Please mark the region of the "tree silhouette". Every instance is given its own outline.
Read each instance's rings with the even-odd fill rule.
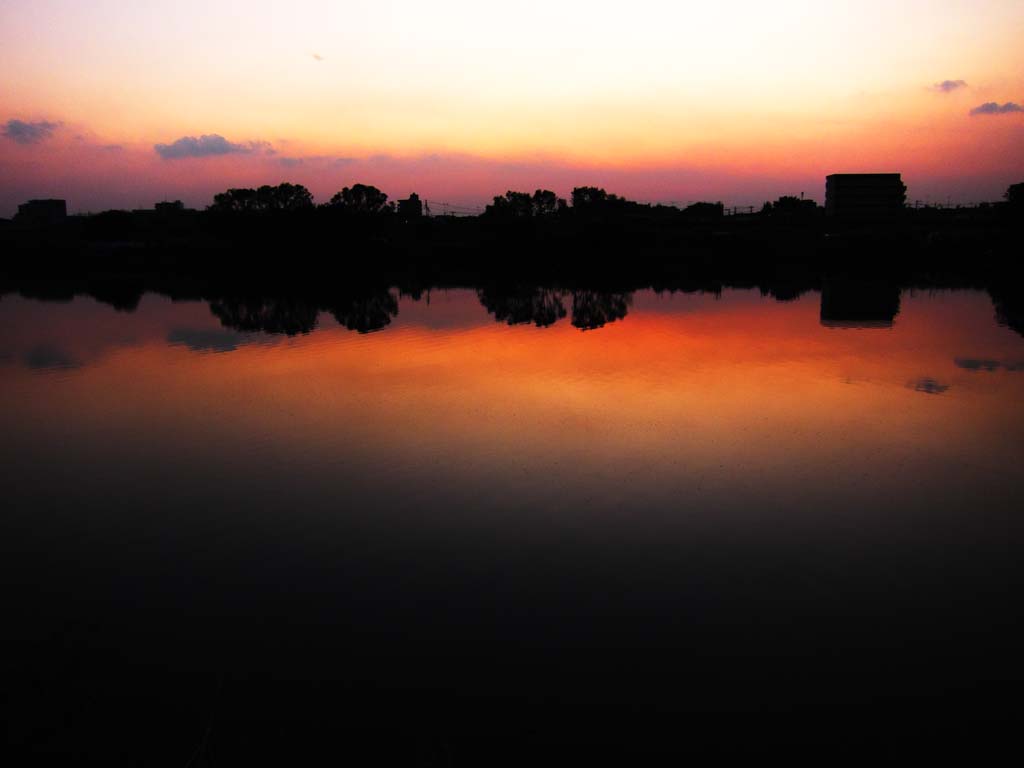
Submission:
[[[548,216],[553,215],[567,208],[565,200],[557,197],[555,193],[549,190],[543,190],[539,189],[534,192],[532,201],[533,207],[533,214],[536,216]]]
[[[600,206],[607,202],[609,198],[608,194],[603,188],[593,187],[577,187],[572,190],[571,198],[572,202],[572,207],[579,210],[595,208]]]
[[[566,202],[551,191],[538,189],[531,195],[525,192],[507,191],[504,196],[497,196],[493,198],[493,203],[487,206],[485,214],[492,217],[515,218],[533,218],[554,215],[566,207]]]
[[[262,210],[296,210],[313,208],[313,198],[310,192],[304,186],[287,183],[282,183],[276,186],[262,185],[257,191],[257,200]]]
[[[593,218],[616,217],[630,211],[651,210],[649,205],[637,203],[616,195],[607,193],[603,188],[595,187],[577,187],[572,190],[572,206],[574,214],[587,216]]]
[[[264,185],[255,190],[250,188],[233,188],[215,195],[210,210],[236,212],[260,212],[280,210],[292,211],[313,208],[313,198],[309,190],[302,186],[285,182],[276,186]]]
[[[247,188],[232,188],[224,192],[215,195],[210,210],[240,212],[257,210],[256,199],[256,190]]]
[[[373,185],[355,184],[351,187],[345,187],[331,198],[329,206],[350,214],[363,215],[379,215],[393,211],[393,205],[389,205],[387,201],[388,196]]]
[[[493,198],[493,203],[487,206],[485,212],[487,216],[505,218],[529,218],[533,216],[533,202],[529,193],[512,191],[506,191],[505,196],[497,196]]]

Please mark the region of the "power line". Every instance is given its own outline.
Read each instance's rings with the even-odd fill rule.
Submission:
[[[443,201],[431,200],[424,200],[425,204],[430,208],[432,216],[464,216],[479,215],[484,213],[484,207]]]

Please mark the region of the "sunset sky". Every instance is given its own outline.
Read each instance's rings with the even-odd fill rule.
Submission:
[[[822,201],[827,172],[902,171],[912,200],[968,202],[999,199],[1009,184],[1024,180],[1024,6],[1022,0],[804,1],[706,3],[521,0],[509,6],[465,0],[395,0],[361,4],[323,0],[164,3],[105,0],[0,0],[0,216],[8,216],[28,197],[64,197],[73,211],[150,206],[155,200],[179,198],[200,207],[223,188],[290,181],[307,185],[320,202],[352,182],[375,184],[395,198],[416,191],[430,200],[477,206],[507,189],[550,188],[566,196],[575,185],[596,184],[638,200],[684,203],[705,198],[740,206],[799,192]]]

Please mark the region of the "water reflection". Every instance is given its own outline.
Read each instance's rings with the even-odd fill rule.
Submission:
[[[257,341],[257,337],[253,334],[240,333],[228,330],[217,330],[205,328],[172,328],[167,336],[167,343],[171,345],[183,345],[194,352],[233,352],[243,345]]]
[[[1017,281],[1008,281],[1006,283],[992,287],[990,291],[995,305],[997,322],[1011,328],[1024,336],[1024,295],[1024,291],[1015,285]]]
[[[431,289],[419,284],[397,287],[346,285],[336,289],[299,287],[237,294],[220,292],[217,287],[188,283],[147,290],[143,280],[128,278],[121,280],[17,284],[16,291],[21,297],[66,302],[82,294],[127,313],[136,311],[145,293],[163,294],[180,301],[203,296],[223,327],[246,334],[260,333],[296,336],[314,332],[326,312],[343,328],[365,334],[389,328],[399,311],[401,300],[429,303]],[[529,324],[547,329],[568,316],[573,327],[587,332],[627,318],[637,289],[550,286],[524,283],[489,282],[475,291],[479,304],[498,322],[510,325]],[[783,303],[795,301],[810,294],[820,296],[820,323],[828,328],[891,329],[901,311],[901,296],[909,288],[892,279],[834,274],[822,278],[799,272],[787,275],[784,269],[769,280],[748,283],[733,279],[735,287],[757,287],[762,295]],[[1021,297],[1000,285],[989,289],[996,321],[1024,336],[1024,326],[1019,321]],[[654,293],[717,295],[728,289],[720,280],[656,280]],[[236,344],[227,336],[219,340],[200,341],[195,347],[228,351]],[[41,362],[50,357],[41,350],[32,356]],[[184,337],[179,343],[192,346]],[[924,287],[943,290],[942,286]]]
[[[566,316],[563,292],[548,288],[529,286],[493,286],[477,290],[478,300],[488,312],[493,315],[497,322],[505,322],[509,325],[531,323],[540,328],[549,326]]]
[[[944,393],[950,389],[950,384],[944,384],[929,377],[922,377],[910,383],[907,385],[916,391],[928,394],[936,395]]]
[[[833,278],[825,281],[821,295],[821,324],[835,328],[891,328],[900,310],[900,290],[897,285],[884,281],[843,278]]]
[[[976,371],[991,372],[999,370],[1014,371],[1019,371],[1024,370],[1024,362],[1003,362],[998,360],[967,358],[961,358],[957,357],[954,362],[960,368],[971,371]]]
[[[473,290],[406,290],[352,287],[326,292],[327,299],[300,293],[272,295],[225,296],[174,305],[189,309],[152,316],[151,304],[155,297],[113,307],[117,313],[141,313],[147,320],[139,323],[119,323],[114,315],[103,314],[101,306],[110,304],[111,292],[102,291],[90,298],[103,304],[69,298],[66,291],[25,290],[32,297],[47,296],[46,303],[30,305],[9,295],[1,305],[9,310],[0,352],[0,365],[20,363],[33,370],[73,370],[89,364],[94,355],[79,342],[87,338],[86,347],[134,346],[146,341],[138,336],[153,322],[167,326],[158,333],[167,344],[199,352],[234,353],[246,345],[270,343],[277,336],[294,338],[338,327],[363,334],[411,324],[436,329],[480,326],[488,314],[498,324],[552,329],[568,316],[572,329],[593,332],[629,318],[638,296],[643,311],[669,317],[677,310],[688,316],[692,302],[707,314],[707,299],[730,306],[749,292],[721,288],[661,291],[617,291],[495,284]],[[870,331],[912,331],[897,322],[906,296],[892,282],[851,279],[829,279],[821,290],[781,296],[760,305],[764,318],[788,316],[783,306],[807,307],[817,302],[820,327]],[[1017,371],[1024,368],[1024,356],[1009,351],[999,358],[972,353],[951,355],[957,369],[972,372]],[[911,377],[909,386],[918,391],[941,395],[951,384],[929,372]],[[763,345],[771,342],[760,320],[750,325],[751,341]],[[983,293],[939,294],[969,296],[979,311],[987,302]],[[794,337],[815,338],[810,327],[793,328]],[[63,313],[51,302],[54,294],[71,309]],[[913,298],[919,314],[929,302]],[[935,327],[947,324],[932,317]]]
[[[572,293],[572,325],[582,330],[594,330],[602,327],[609,323],[625,318],[632,303],[632,294],[624,292],[609,292],[589,290],[577,290]]]
[[[145,745],[179,743],[208,728],[211,690],[225,680],[212,738],[222,752],[263,735],[261,724],[324,721],[333,741],[397,722],[465,731],[575,720],[579,735],[664,713],[671,733],[694,712],[788,713],[838,701],[858,713],[888,706],[894,723],[922,691],[958,715],[1016,706],[991,680],[1020,682],[1022,560],[1024,338],[996,320],[992,297],[981,291],[920,290],[841,280],[776,301],[759,286],[686,291],[489,285],[447,289],[343,287],[318,293],[258,292],[233,298],[204,287],[202,300],[147,292],[129,314],[85,295],[59,304],[7,294],[0,303],[0,456],[7,477],[0,543],[10,590],[5,604],[19,663],[8,684],[23,704],[14,732],[34,734],[59,700],[69,713],[45,738],[68,748],[125,732]]]
[[[309,333],[317,327],[319,308],[299,298],[291,297],[229,297],[211,301],[210,308],[214,315],[218,317],[224,326],[246,332],[261,331],[265,333],[295,335]]]
[[[79,367],[81,364],[65,351],[54,345],[46,343],[40,343],[27,350],[23,355],[22,360],[27,367],[35,370],[58,369],[70,369]]]
[[[345,328],[364,334],[380,330],[388,326],[399,311],[398,297],[392,290],[382,290],[371,293],[338,299],[332,303],[330,311],[338,323]]]

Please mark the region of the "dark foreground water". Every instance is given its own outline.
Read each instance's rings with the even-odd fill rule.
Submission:
[[[373,305],[290,323],[252,322],[253,308],[146,296],[132,313],[85,298],[50,304],[9,295],[0,300],[0,462],[3,468],[2,560],[8,743],[36,755],[163,765],[390,763],[421,765],[569,762],[585,753],[713,752],[811,746],[824,760],[893,737],[907,750],[979,750],[1014,741],[1021,725],[1024,633],[1024,337],[998,323],[986,292],[908,292],[866,313],[828,310],[817,292],[783,303],[746,291],[703,294],[536,295],[528,312],[484,306],[473,290],[386,299]]]

